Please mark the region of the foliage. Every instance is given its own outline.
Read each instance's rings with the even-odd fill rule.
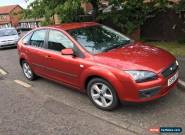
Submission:
[[[46,25],[49,24],[53,24],[55,23],[53,17],[54,19],[54,16],[57,12],[58,7],[66,1],[64,0],[51,0],[53,1],[47,0],[36,0],[32,2],[24,12],[24,18],[45,18],[45,22],[42,23]]]
[[[158,13],[158,12],[165,11],[169,8],[171,8],[170,3],[168,0],[154,0],[148,3],[144,3],[143,0],[109,0],[111,5],[113,5],[112,10],[112,12],[106,14],[102,14],[97,18],[102,21],[100,22],[110,21],[111,19],[112,25],[119,27],[118,28],[123,32],[129,34],[136,30],[142,25],[149,15],[154,15]],[[119,7],[121,7],[121,10],[118,10]]]
[[[101,0],[48,0],[36,0],[30,4],[28,9],[26,10],[25,11],[24,17],[27,18],[45,18],[45,22],[43,23],[44,25],[53,24],[55,23],[53,18],[55,14],[58,14],[63,22],[84,21],[78,16],[84,14],[83,10],[81,7],[81,3],[86,2],[91,2],[94,8],[94,12],[93,12],[97,21],[105,22],[107,21],[111,22],[114,26],[118,27],[120,31],[129,34],[133,32],[135,30],[141,25],[142,25],[149,15],[158,13],[156,11],[160,12],[173,7],[168,0],[153,0],[149,3],[144,3],[143,1],[145,0],[109,0],[109,6],[111,6],[112,7],[111,12],[107,13],[103,13],[100,9],[101,5]],[[182,0],[178,7],[177,5],[176,8],[178,9],[185,9],[185,4],[184,0]]]
[[[105,14],[100,15],[99,18],[99,19],[103,21],[106,20],[112,20],[113,25],[117,25],[122,31],[129,34],[139,27],[144,21],[146,16],[149,11],[148,6],[145,4],[144,4],[142,0],[127,0],[129,1],[123,0],[111,0],[111,2],[113,5],[112,12]],[[123,8],[120,10],[118,10],[119,7]]]
[[[185,0],[181,0],[179,4],[176,6],[176,10],[178,11],[185,10]]]
[[[61,18],[62,22],[69,22],[76,21],[80,21],[79,19],[79,15],[80,15],[84,14],[83,10],[81,6],[81,0],[66,0],[63,4],[58,7],[57,12],[58,14]]]

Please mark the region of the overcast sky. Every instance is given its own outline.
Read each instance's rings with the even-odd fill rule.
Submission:
[[[13,5],[18,4],[24,8],[26,8],[28,4],[28,3],[33,1],[34,0],[0,0],[0,6],[11,5]],[[27,2],[25,1],[29,1]]]

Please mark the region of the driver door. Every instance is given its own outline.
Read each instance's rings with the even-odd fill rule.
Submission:
[[[48,71],[47,73],[48,77],[58,81],[62,81],[64,83],[75,86],[75,87],[79,87],[80,83],[79,77],[83,69],[79,67],[81,66],[80,65],[82,58],[74,57],[71,55],[63,55],[61,54],[61,50],[67,48],[75,48],[75,46],[71,40],[61,32],[56,30],[50,30],[49,32],[47,46],[46,58],[47,58],[45,62],[45,66]]]

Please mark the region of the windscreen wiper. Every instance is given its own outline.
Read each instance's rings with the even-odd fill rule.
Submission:
[[[130,43],[130,40],[127,40],[121,44],[117,45],[113,45],[113,46],[104,50],[104,52],[105,52],[109,51],[113,49],[120,48],[125,45]]]

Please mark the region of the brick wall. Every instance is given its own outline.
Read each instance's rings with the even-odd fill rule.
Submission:
[[[10,15],[11,22],[13,26],[17,26],[21,17],[20,14],[22,11],[22,7],[21,9],[18,5],[14,10],[13,9],[9,15]]]

